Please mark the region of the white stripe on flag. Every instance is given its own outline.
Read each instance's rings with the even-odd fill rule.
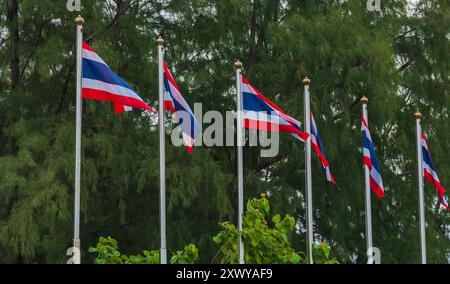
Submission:
[[[433,170],[431,168],[428,164],[423,161],[423,167],[424,171],[426,170],[433,178],[435,180],[438,182],[440,182],[438,177],[437,173]]]
[[[381,176],[375,168],[376,167],[372,167],[372,170],[370,171],[370,175],[380,187],[380,188],[384,190],[383,187],[382,177]]]
[[[291,133],[292,137],[293,135],[294,137],[302,142],[307,142],[299,136],[299,135],[295,133]],[[308,137],[312,137],[312,135],[311,135]]]
[[[172,96],[174,100],[181,105],[182,105],[185,110],[192,113],[192,111],[191,109],[180,93],[176,88],[177,87],[173,86],[171,82],[169,80],[169,85]]]
[[[247,83],[242,83],[241,86],[241,92],[244,93],[244,92],[246,93],[250,93],[255,95],[256,96],[257,94],[250,85],[246,84]]]
[[[85,59],[91,60],[105,65],[109,67],[106,63],[106,62],[101,59],[95,52],[90,51],[86,49],[82,49],[82,58]]]
[[[366,157],[371,158],[370,152],[369,149],[365,148],[363,148],[363,156]]]
[[[83,77],[82,82],[82,87],[85,88],[93,89],[108,92],[113,94],[116,95],[122,96],[129,97],[142,101],[142,99],[130,89],[117,85],[115,85],[96,80],[88,79]]]
[[[243,119],[245,119],[261,121],[265,122],[278,124],[283,125],[292,125],[283,119],[277,115],[270,115],[266,112],[245,111],[244,111],[243,112]]]
[[[363,124],[363,130],[366,134],[366,136],[371,143],[372,141],[372,140],[370,132],[368,128]]]

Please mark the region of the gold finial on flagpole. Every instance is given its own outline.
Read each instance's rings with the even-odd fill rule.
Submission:
[[[360,100],[361,103],[366,104],[367,104],[369,100],[368,99],[366,96],[363,96]]]
[[[84,23],[84,19],[80,14],[75,20],[76,25],[83,25]]]
[[[422,115],[419,111],[420,110],[417,110],[414,115],[416,119],[420,119]]]
[[[242,69],[243,65],[243,63],[238,60],[234,63],[235,70],[236,69]]]
[[[307,77],[305,77],[303,81],[303,82],[305,86],[309,86],[311,82],[311,80]]]
[[[156,41],[157,45],[161,46],[164,45],[164,40],[160,35]]]

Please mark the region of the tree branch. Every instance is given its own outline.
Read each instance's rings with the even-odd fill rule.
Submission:
[[[11,82],[11,90],[13,90],[19,85],[20,81],[20,68],[19,45],[20,40],[19,23],[18,19],[19,15],[19,5],[17,0],[11,0],[7,2],[7,19],[9,23],[8,28],[9,33],[10,37],[10,45],[11,53],[10,66],[11,76],[10,74]]]
[[[40,39],[41,38],[43,29],[45,25],[45,21],[40,21],[40,24],[38,30],[38,35],[33,44],[32,50],[31,51],[24,65],[20,74],[20,78],[23,79],[24,75],[25,72],[36,50],[38,42]]]
[[[401,72],[408,68],[414,61],[415,60],[411,59],[405,63],[401,66],[399,67],[397,71],[400,72]]]

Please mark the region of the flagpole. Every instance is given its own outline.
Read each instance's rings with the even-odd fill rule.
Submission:
[[[161,36],[156,41],[158,48],[158,55],[159,93],[159,124],[160,146],[160,237],[161,241],[160,256],[160,264],[167,264],[167,257],[166,234],[166,194],[165,171],[165,143],[164,112],[163,73],[163,49],[164,41]]]
[[[307,219],[306,223],[307,229],[307,251],[306,251],[309,264],[313,264],[313,257],[312,253],[313,241],[313,222],[312,195],[312,183],[311,160],[311,140],[309,136],[305,143],[305,158],[306,176],[305,180],[306,190],[306,208],[307,210],[306,215]],[[310,101],[309,86],[311,82],[307,77],[303,80],[304,86],[304,104],[305,126],[305,130],[308,135],[312,134],[311,133],[311,120]]]
[[[424,199],[423,176],[422,154],[421,139],[421,114],[418,110],[414,115],[416,120],[416,137],[417,153],[418,175],[418,180],[419,202],[419,211],[420,229],[421,251],[421,260],[422,264],[426,264],[426,243],[425,220]]]
[[[366,166],[364,166],[365,172],[365,197],[366,225],[366,238],[367,250],[367,254],[370,260],[369,252],[370,253],[373,246],[372,237],[372,224],[371,201],[370,177],[369,168]],[[367,110],[368,98],[364,96],[361,100],[362,104],[362,108],[364,120],[368,123],[368,114]]]
[[[81,182],[80,184],[81,176],[81,141],[82,119],[82,52],[83,30],[84,19],[79,15],[75,20],[77,30],[77,34],[76,38],[77,42],[76,49],[76,121],[76,135],[75,164],[75,188],[74,211],[74,221],[73,258],[74,264],[81,264],[81,257],[80,226],[80,200]]]
[[[243,193],[243,138],[242,115],[242,103],[241,80],[241,76],[242,68],[243,64],[238,60],[234,64],[236,71],[236,79],[237,101],[237,141],[238,177],[238,231],[242,234],[243,224],[243,198],[244,200]],[[238,241],[239,247],[239,264],[244,264],[244,244],[240,233]]]

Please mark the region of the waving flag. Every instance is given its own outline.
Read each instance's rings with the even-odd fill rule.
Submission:
[[[314,150],[316,153],[319,159],[326,177],[327,181],[332,182],[330,183],[336,184],[333,175],[332,175],[330,170],[329,163],[325,156],[325,153],[318,131],[312,112],[311,113],[311,146]]]
[[[443,206],[448,210],[450,210],[449,205],[444,195],[443,195],[441,199],[440,200],[441,205]]]
[[[301,123],[285,113],[273,103],[265,97],[255,88],[251,85],[244,76],[241,76],[242,80],[242,112],[244,123],[244,127],[258,130],[271,131],[290,133],[298,139],[305,141],[309,135],[301,130]]]
[[[265,97],[255,88],[251,85],[243,75],[242,77],[243,111],[244,126],[247,128],[252,128],[260,130],[266,130],[270,131],[277,127],[280,132],[286,132],[290,133],[295,137],[303,142],[305,142],[309,134],[301,131],[301,123],[283,112],[283,111]],[[311,112],[311,145],[318,156],[328,181],[335,184],[334,178],[332,175],[329,167],[329,163],[325,156],[325,152],[321,142],[317,127]]]
[[[422,156],[422,160],[423,174],[427,181],[433,184],[438,194],[439,201],[445,208],[450,209],[444,195],[446,191],[440,182],[437,174],[436,169],[432,161],[430,152],[423,132],[421,132],[421,140]]]
[[[375,150],[373,144],[370,133],[367,123],[363,116],[362,119],[363,148],[363,153],[364,159],[363,157],[364,164],[368,167],[370,174],[370,186],[376,195],[381,199],[384,195],[384,188],[382,178],[380,172],[379,165],[375,154]]]
[[[116,114],[120,114],[133,108],[138,108],[153,111],[142,99],[132,87],[116,74],[111,69],[87,43],[83,42],[82,47],[82,62],[83,66],[82,83],[82,97],[85,99],[93,99],[103,101],[107,101],[113,103]]]
[[[181,94],[180,90],[175,81],[169,70],[165,61],[164,61],[163,65],[164,73],[164,108],[171,111],[178,116],[178,119],[181,126],[184,141],[189,153],[192,153],[192,148],[195,142],[196,137],[201,133],[202,128],[200,124],[197,120],[193,112]]]

